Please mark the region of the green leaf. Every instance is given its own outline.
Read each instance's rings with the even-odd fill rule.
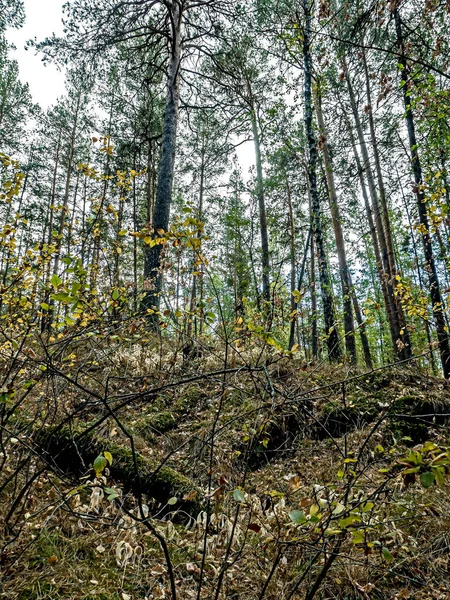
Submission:
[[[107,465],[108,461],[107,460],[104,456],[100,455],[95,459],[95,460],[93,464],[94,469],[96,473],[96,475],[100,475],[103,471]]]
[[[428,471],[423,473],[420,476],[420,480],[421,484],[424,488],[428,488],[433,485],[435,478],[434,474],[432,472]]]
[[[373,502],[368,502],[360,508],[363,513],[368,512],[373,509],[374,505],[375,506]]]
[[[290,512],[289,517],[293,523],[301,525],[307,522],[307,520],[305,515],[302,511],[298,510],[294,510]]]
[[[71,301],[72,300],[71,295],[65,292],[59,292],[55,294],[50,295],[52,299],[60,302],[67,303]]]
[[[365,539],[365,535],[364,530],[354,530],[356,531],[352,531],[352,540],[351,540],[353,544],[360,544],[364,543]]]
[[[119,494],[115,489],[107,487],[103,489],[105,490],[103,491],[107,494],[107,498],[109,501],[113,501],[115,499],[119,497]]]
[[[435,479],[436,483],[441,487],[444,483],[445,470],[444,467],[434,466],[432,466],[431,469]]]
[[[51,278],[51,283],[54,288],[57,288],[62,282],[61,278],[57,275],[55,274],[53,274]]]
[[[103,454],[105,458],[106,458],[110,465],[112,465],[113,459],[113,458],[110,452],[109,451],[105,451]]]
[[[388,562],[390,562],[394,560],[394,558],[388,548],[384,547],[382,547],[382,555],[384,559]]]
[[[355,515],[349,515],[349,516],[345,518],[340,520],[339,524],[342,529],[345,529],[355,523],[360,521],[361,520],[359,516]]]
[[[178,501],[177,497],[171,497],[167,502],[167,504],[171,506],[175,505]]]
[[[233,492],[233,499],[239,502],[244,503],[246,502],[245,496],[242,490],[238,488],[236,488]]]
[[[112,294],[112,296],[113,300],[117,300],[119,298],[120,294],[118,290],[116,289],[115,289]]]
[[[407,460],[407,462],[413,465],[421,465],[423,461],[423,458],[421,454],[417,451],[412,451],[408,456],[406,460]]]
[[[338,502],[335,507],[332,514],[334,515],[338,515],[345,511],[345,509],[346,509],[344,505]]]
[[[404,475],[409,474],[417,473],[420,469],[420,468],[418,465],[417,467],[409,468],[404,470],[403,473]]]

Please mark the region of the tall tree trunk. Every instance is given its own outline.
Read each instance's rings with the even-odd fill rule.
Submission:
[[[370,86],[370,82],[363,37],[361,41],[362,54],[365,78],[365,82],[367,102],[367,111],[374,164],[377,177],[379,196],[382,214],[382,221],[385,234],[387,250],[392,280],[395,281],[396,269],[396,264],[394,254],[393,239],[388,209],[384,182],[382,174],[374,121],[372,107],[371,91]]]
[[[316,111],[321,139],[321,147],[325,168],[326,181],[331,212],[339,265],[341,283],[343,296],[344,320],[345,344],[347,352],[351,362],[356,363],[357,359],[352,305],[350,275],[346,254],[345,244],[334,176],[332,160],[327,140],[327,134],[322,110],[320,94],[316,94],[315,99]]]
[[[352,282],[351,276],[349,273],[349,282],[351,290],[351,294],[356,320],[358,327],[366,366],[371,369],[373,368],[373,363],[368,339],[366,329],[366,325],[362,313]]]
[[[375,226],[379,244],[382,272],[382,278],[386,287],[386,295],[385,295],[387,314],[393,344],[394,354],[400,360],[406,360],[412,357],[410,340],[400,301],[395,295],[395,289],[396,281],[391,269],[388,246],[376,187],[370,163],[368,151],[351,81],[346,66],[345,74],[350,101],[362,154],[364,170],[368,184],[369,192],[372,203],[372,208],[375,218]]]
[[[311,302],[311,317],[312,321],[311,326],[311,347],[313,360],[318,357],[318,339],[317,316],[317,307],[316,284],[316,278],[315,253],[314,236],[310,236],[311,263],[310,267],[311,271],[310,278]]]
[[[168,231],[173,183],[180,98],[180,69],[182,49],[182,10],[180,2],[172,2],[169,9],[172,30],[171,43],[171,49],[168,72],[166,103],[162,134],[162,147],[154,209],[152,217],[153,236],[159,236],[158,231]],[[162,247],[159,243],[154,246],[145,248],[144,263],[144,278],[151,287],[147,292],[142,304],[146,309],[153,308],[159,311],[163,280],[161,266]]]
[[[198,327],[196,311],[197,303],[197,281],[199,277],[197,273],[198,269],[196,250],[194,247],[193,252],[193,269],[192,284],[188,325],[187,332],[187,344],[192,343],[194,337],[197,338]],[[200,175],[199,192],[198,215],[197,217],[200,222],[203,217],[204,182],[205,180],[205,141],[203,138],[202,143],[201,154]],[[200,240],[201,234],[199,230],[198,237]]]
[[[270,303],[270,264],[269,247],[265,201],[263,174],[260,139],[255,109],[252,105],[251,113],[252,127],[255,151],[255,157],[257,177],[257,195],[259,211],[260,228],[262,257],[262,295],[265,302]]]
[[[59,267],[61,259],[62,248],[64,232],[68,210],[70,189],[73,167],[75,150],[75,146],[78,123],[82,94],[81,89],[78,94],[71,133],[65,187],[63,203],[59,220],[57,232],[55,254],[53,269],[53,274],[58,275]],[[50,309],[48,315],[45,319],[45,330],[49,331],[53,322],[54,314],[54,300],[49,300]]]
[[[297,319],[297,304],[295,300],[294,294],[293,294],[296,288],[296,263],[295,240],[295,230],[294,215],[289,181],[286,179],[286,190],[288,203],[289,225],[290,235],[289,239],[290,245],[290,261],[291,283],[290,312],[290,332],[288,349],[291,350],[295,342],[295,334]]]
[[[138,265],[137,244],[137,240],[136,236],[133,236],[133,309],[136,314],[138,307]],[[139,230],[138,220],[136,185],[136,178],[133,176],[132,193],[133,227],[135,232]],[[134,143],[133,162],[133,168],[136,172],[136,143]]]
[[[318,155],[316,138],[314,134],[313,123],[312,88],[311,32],[311,9],[309,0],[302,0],[305,14],[305,23],[303,45],[304,69],[304,118],[309,152],[308,163],[308,174],[312,208],[312,222],[316,245],[321,287],[321,292],[325,325],[325,330],[329,360],[334,361],[340,360],[341,353],[335,319],[331,284],[327,267],[321,219],[321,209],[319,195],[317,187],[317,176],[316,171]]]
[[[407,126],[411,157],[411,165],[414,176],[415,188],[421,232],[425,258],[425,270],[428,276],[428,284],[439,345],[441,360],[444,376],[450,379],[450,347],[443,310],[443,302],[433,252],[432,240],[429,230],[429,223],[426,205],[426,200],[423,188],[423,180],[416,136],[414,119],[411,101],[411,92],[410,88],[411,78],[407,62],[400,15],[397,5],[394,7],[394,14],[399,54],[399,63],[402,67],[402,84],[406,122]]]
[[[408,221],[413,249],[415,264],[417,271],[417,282],[422,293],[424,289],[423,277],[421,272],[419,256],[415,237],[415,233],[411,217],[407,199],[405,195],[402,183],[397,168],[397,178],[401,193]],[[427,318],[425,320],[425,325],[431,364],[433,374],[437,376],[437,371],[435,358],[433,349],[432,338],[430,330],[430,324]]]

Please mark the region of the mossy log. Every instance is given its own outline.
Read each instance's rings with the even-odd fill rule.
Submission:
[[[165,465],[160,468],[160,462],[144,456],[136,451],[135,462],[131,449],[109,439],[91,434],[83,435],[83,429],[66,427],[60,429],[56,427],[48,430],[39,436],[37,443],[40,453],[49,462],[65,472],[70,472],[78,475],[85,474],[87,469],[92,468],[93,462],[98,455],[105,451],[110,452],[113,458],[113,463],[110,468],[111,478],[123,484],[126,490],[130,490],[136,494],[141,493],[163,504],[170,498],[175,497],[179,500],[176,507],[190,514],[195,515],[201,510],[202,502],[202,495],[200,490],[190,479],[171,467]]]
[[[148,442],[154,441],[156,437],[165,433],[177,427],[178,423],[181,418],[179,414],[167,411],[164,411],[144,416],[138,419],[133,425],[133,430],[140,435]]]

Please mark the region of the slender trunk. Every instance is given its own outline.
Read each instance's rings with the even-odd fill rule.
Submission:
[[[317,299],[316,295],[315,258],[315,253],[314,236],[311,235],[310,242],[311,256],[310,260],[311,266],[310,284],[311,294],[311,319],[312,319],[311,342],[312,356],[314,360],[318,355],[318,340],[317,317]]]
[[[408,203],[404,193],[403,187],[397,168],[397,177],[407,217],[412,243],[415,261],[415,265],[417,270],[417,277],[420,290],[423,291],[424,287],[420,264],[418,251],[415,237],[415,233],[411,219]],[[426,317],[425,321],[425,325],[427,338],[430,355],[430,360],[433,374],[437,375],[436,363],[433,350],[432,338],[431,336],[429,320]]]
[[[71,216],[70,223],[68,230],[67,242],[66,247],[67,254],[70,255],[73,243],[73,234],[75,218],[77,200],[79,184],[80,173],[78,170],[77,174],[75,187],[73,201],[73,208]]]
[[[371,369],[373,368],[373,363],[368,339],[366,329],[366,325],[362,313],[351,279],[351,275],[349,275],[349,282],[351,290],[351,296],[355,313],[356,321],[357,322],[366,366]]]
[[[47,247],[43,243],[43,260],[45,260],[44,265],[44,303],[49,305],[49,287],[51,268],[51,259],[52,253],[50,250],[52,244],[53,236],[54,211],[55,207],[57,183],[57,177],[59,165],[61,142],[61,131],[59,134],[56,150],[55,162],[53,171],[51,193],[49,207],[48,220]],[[50,313],[44,310],[40,325],[42,333],[47,330],[51,321]],[[45,236],[45,227],[44,229],[44,238]]]
[[[270,261],[266,210],[265,203],[264,186],[262,164],[260,140],[255,110],[252,106],[252,113],[251,117],[255,151],[255,155],[257,178],[257,195],[259,211],[262,258],[262,296],[265,302],[270,303]]]
[[[103,186],[102,195],[94,221],[90,228],[93,232],[93,240],[92,259],[90,273],[90,290],[95,291],[97,284],[97,279],[99,272],[100,256],[101,238],[104,221],[103,218],[104,205],[106,204],[106,198],[108,191],[110,171],[110,154],[106,152],[105,166],[104,171],[105,177]],[[107,136],[109,140],[111,135],[114,109],[115,94],[113,90],[110,107]]]
[[[7,248],[6,257],[4,256],[5,252],[4,253],[5,248],[3,249],[0,267],[0,273],[2,273],[2,285],[5,286],[9,272],[11,259],[14,251],[14,248],[12,244],[8,244],[6,247]],[[20,214],[22,207],[24,198],[28,183],[33,153],[33,148],[31,148],[29,157],[27,163],[26,173],[23,181],[18,205],[14,210],[16,215],[15,219],[17,219]],[[13,203],[8,204],[5,219],[5,224],[9,223],[9,221],[13,207]],[[22,233],[17,250],[17,256],[22,257],[22,247],[23,235]],[[2,306],[1,292],[0,295],[0,311]],[[44,239],[45,237],[45,226],[44,228]]]
[[[258,286],[258,282],[255,269],[254,250],[254,228],[253,209],[252,212],[252,217],[250,220],[250,233],[249,256],[252,274],[253,283],[255,292],[256,302],[258,311],[261,311],[261,299]]]
[[[444,376],[450,379],[450,347],[443,310],[443,302],[433,252],[432,240],[429,230],[429,224],[425,196],[423,188],[423,180],[416,135],[414,119],[411,101],[411,92],[410,87],[411,79],[406,57],[401,20],[398,7],[394,7],[394,15],[399,53],[399,62],[402,66],[402,84],[406,122],[407,126],[411,157],[411,165],[414,176],[415,188],[421,232],[425,258],[425,270],[428,276],[428,284],[437,334]]]
[[[327,134],[322,109],[320,95],[315,96],[316,111],[321,139],[321,147],[325,168],[326,181],[331,212],[337,251],[343,299],[344,317],[345,344],[348,356],[353,363],[357,362],[354,324],[353,317],[351,291],[350,274],[347,259],[342,225],[334,176],[332,160],[327,140]]]
[[[372,209],[375,216],[375,226],[380,252],[381,266],[381,277],[386,287],[385,298],[388,321],[390,328],[394,352],[399,360],[406,360],[412,357],[410,340],[400,301],[395,295],[396,280],[392,273],[390,264],[388,246],[374,178],[370,164],[369,156],[353,90],[348,72],[346,69],[346,78],[350,101],[362,154],[364,170],[368,184],[369,192],[372,203]]]
[[[147,223],[150,227],[152,220],[153,209],[154,193],[154,187],[155,180],[154,180],[153,153],[153,142],[151,139],[148,146],[147,167],[147,186],[146,209],[146,217]]]
[[[370,81],[364,45],[364,41],[362,38],[361,42],[362,54],[365,77],[365,81],[367,102],[367,110],[374,165],[377,177],[379,196],[382,214],[382,219],[386,240],[386,244],[391,275],[392,278],[395,278],[396,272],[396,264],[394,254],[393,240],[388,209],[385,188],[381,168],[381,164],[379,154],[372,108],[372,101],[371,96]]]
[[[197,270],[197,259],[196,250],[193,248],[193,268],[192,285],[188,326],[187,335],[189,344],[193,338],[193,326],[195,336],[196,338],[198,330],[196,310],[197,304],[197,281],[198,277]],[[198,216],[198,220],[201,221],[203,217],[204,180],[205,178],[205,143],[203,139],[201,153],[200,176],[199,193]],[[199,230],[198,237],[200,240],[201,234]]]
[[[179,2],[174,2],[170,8],[172,28],[171,49],[168,73],[166,102],[162,136],[162,150],[152,222],[153,234],[157,236],[168,230],[173,183],[180,97],[180,68],[182,48],[181,30],[182,26],[182,10]],[[161,263],[162,247],[159,243],[151,248],[146,246],[144,258],[144,278],[151,287],[143,301],[143,307],[147,309],[155,308],[159,311],[162,288],[162,276]]]
[[[133,235],[133,308],[135,313],[137,311],[138,281],[137,256],[137,237]],[[138,230],[137,200],[136,195],[136,177],[133,178],[132,193],[133,219],[133,227],[135,232],[139,231]],[[133,165],[133,169],[136,170],[136,144],[134,144]]]
[[[327,268],[321,218],[321,211],[319,195],[317,187],[317,178],[316,171],[318,154],[316,140],[313,127],[312,86],[311,36],[311,8],[308,0],[302,0],[305,13],[305,23],[303,47],[304,65],[304,72],[305,126],[309,151],[308,174],[312,208],[312,222],[316,245],[325,325],[325,331],[328,349],[328,356],[331,361],[341,360],[341,353],[335,319],[331,283]]]
[[[53,267],[53,274],[58,275],[61,256],[64,231],[68,209],[69,198],[74,158],[76,137],[82,93],[80,89],[78,95],[71,133],[69,151],[65,188],[62,208],[59,220],[55,245],[55,255]],[[50,300],[49,304],[50,308],[46,317],[43,322],[43,328],[49,332],[53,321],[54,313],[53,315],[54,301]]]
[[[291,283],[290,312],[290,332],[288,349],[291,350],[295,342],[295,332],[297,321],[297,304],[295,300],[294,292],[296,288],[296,270],[295,235],[294,213],[293,210],[290,186],[288,179],[286,182],[286,188],[288,204],[290,237],[290,261]]]
[[[300,271],[297,286],[297,290],[300,291],[302,287],[306,264],[307,257],[310,244],[311,235],[312,231],[311,226],[308,232]],[[289,347],[291,351],[295,336],[295,325],[298,320],[297,315],[291,322],[290,334]],[[297,303],[293,297],[293,303],[291,299],[291,313],[297,313],[298,309],[298,301]],[[295,278],[294,280],[294,290],[295,288]],[[295,272],[293,273],[294,277],[295,277]]]

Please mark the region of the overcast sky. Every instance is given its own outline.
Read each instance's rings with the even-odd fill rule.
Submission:
[[[20,77],[23,82],[28,82],[34,101],[39,103],[44,109],[55,102],[57,98],[64,94],[64,74],[52,65],[44,66],[41,55],[36,56],[33,50],[26,51],[24,47],[27,40],[35,38],[39,41],[52,34],[62,32],[62,6],[65,0],[24,0],[26,15],[25,26],[18,30],[11,29],[7,31],[7,39],[17,47],[13,57],[19,62]]]

